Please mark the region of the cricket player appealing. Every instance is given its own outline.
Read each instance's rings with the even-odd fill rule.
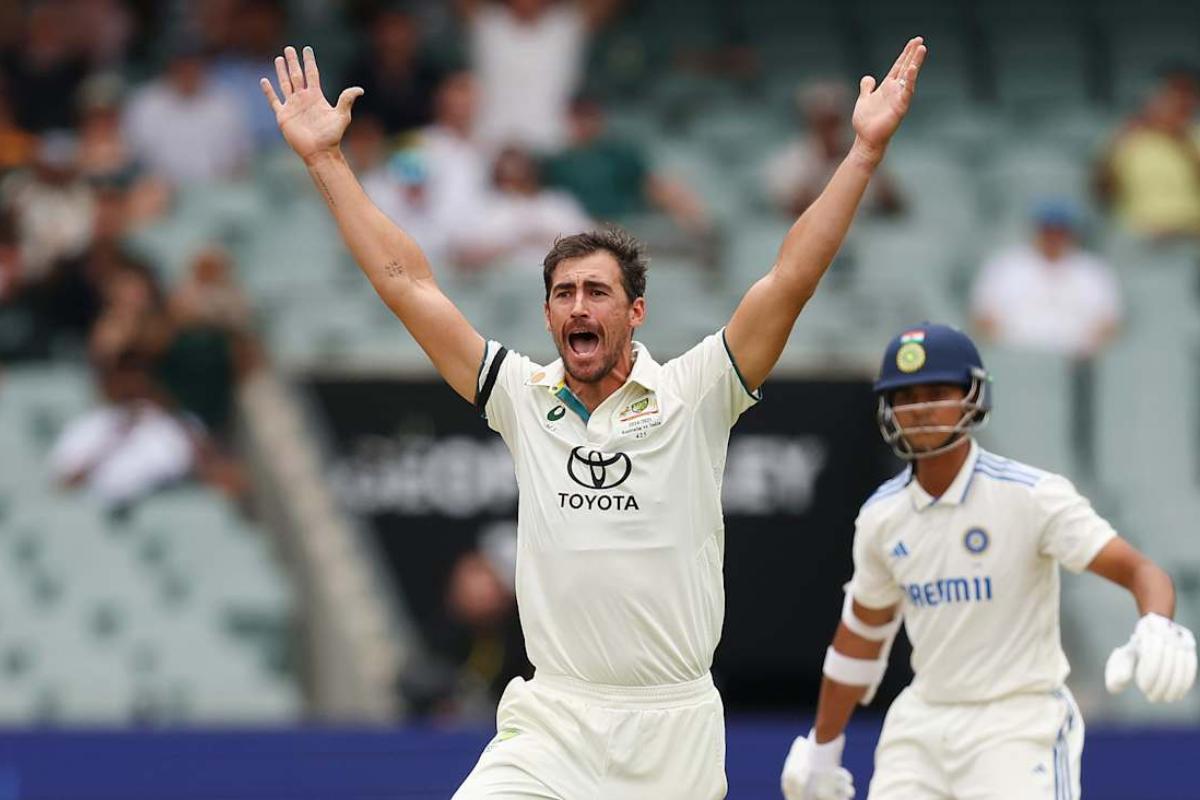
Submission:
[[[1169,576],[1115,533],[1065,478],[981,450],[970,432],[985,422],[992,405],[990,382],[975,346],[965,334],[948,326],[927,324],[897,336],[887,347],[875,390],[879,398],[878,421],[885,440],[911,465],[868,498],[857,519],[853,548],[854,574],[847,586],[841,621],[827,654],[815,725],[807,737],[796,738],[783,768],[782,787],[787,800],[848,800],[855,795],[850,773],[840,765],[846,726],[856,704],[869,702],[884,673],[892,641],[902,620],[912,645],[913,681],[892,704],[885,720],[868,795],[871,800],[1068,800],[1079,797],[1084,724],[1064,681],[1070,669],[1061,647],[1059,624],[1059,564],[1076,573],[1086,569],[1130,590],[1142,615],[1128,644],[1112,652],[1105,669],[1107,689],[1118,693],[1133,680],[1151,702],[1178,702],[1192,686],[1198,665],[1193,633],[1171,621],[1176,597]]]
[[[478,407],[512,452],[519,488],[516,593],[534,678],[510,682],[498,706],[498,733],[454,797],[460,800],[483,798],[626,798],[706,800],[725,796],[723,707],[708,672],[723,623],[723,527],[720,492],[729,428],[751,404],[785,346],[794,322],[841,244],[868,183],[909,106],[926,48],[914,37],[881,83],[864,76],[853,115],[856,142],[822,194],[791,228],[770,271],[749,290],[726,326],[675,360],[660,365],[632,335],[645,319],[645,260],[635,239],[612,229],[559,239],[543,263],[545,321],[561,359],[543,367],[480,336],[439,288],[419,245],[371,204],[342,156],[339,145],[360,88],[346,89],[333,107],[324,99],[312,50],[305,48],[303,65],[294,47],[275,61],[282,100],[265,78],[261,84],[287,143],[303,158],[360,267],[454,391]]]

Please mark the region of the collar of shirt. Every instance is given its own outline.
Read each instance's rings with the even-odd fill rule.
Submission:
[[[939,497],[933,497],[923,488],[915,477],[915,469],[912,477],[907,486],[907,490],[915,510],[919,512],[935,504],[946,505],[959,505],[965,501],[975,470],[976,463],[979,457],[981,450],[977,442],[972,439],[970,443],[970,452],[955,478],[945,492]]]
[[[532,374],[527,385],[544,387],[584,420],[585,424],[589,420],[590,414],[584,405],[568,387],[565,380],[565,369],[561,358]],[[650,391],[657,391],[658,381],[661,365],[653,359],[649,351],[642,343],[635,341],[631,344],[633,348],[633,367],[628,379],[618,392],[631,383],[635,383]]]

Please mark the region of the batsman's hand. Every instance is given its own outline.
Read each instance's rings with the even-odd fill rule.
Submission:
[[[852,122],[860,148],[879,159],[909,109],[919,73],[927,52],[921,36],[910,39],[886,76],[877,86],[873,76],[864,76],[860,82],[860,93],[853,112]]]
[[[786,800],[852,800],[855,794],[852,775],[840,764],[845,742],[844,734],[829,743],[817,744],[811,731],[807,737],[796,737],[785,761],[781,778],[781,789]]]
[[[322,154],[336,152],[351,118],[351,105],[365,91],[359,87],[348,88],[341,93],[335,107],[329,104],[322,92],[316,59],[311,47],[305,47],[303,69],[295,47],[287,46],[283,55],[275,58],[275,68],[282,101],[267,78],[260,79],[261,88],[275,114],[277,123],[286,141],[299,156],[307,161]]]
[[[1197,657],[1195,637],[1190,630],[1161,615],[1150,613],[1140,619],[1129,642],[1113,651],[1106,664],[1105,680],[1108,691],[1114,694],[1121,692],[1133,681],[1151,703],[1175,702],[1183,698],[1191,688],[1195,680],[1197,669]]]

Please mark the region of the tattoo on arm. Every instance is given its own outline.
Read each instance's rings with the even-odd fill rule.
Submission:
[[[404,276],[405,269],[398,261],[394,260],[384,265],[384,271],[387,276],[391,278],[398,278]]]
[[[318,184],[330,206],[335,207],[336,203],[331,192],[322,176],[318,174],[315,176]]]

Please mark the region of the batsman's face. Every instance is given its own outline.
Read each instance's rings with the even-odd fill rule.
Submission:
[[[905,438],[913,449],[918,452],[935,448],[944,444],[950,431],[961,421],[964,412],[963,403],[967,392],[960,386],[944,384],[925,384],[897,389],[892,396],[892,404],[897,422],[904,431]]]
[[[576,380],[585,383],[598,382],[608,375],[628,350],[634,330],[644,322],[645,306],[643,297],[630,301],[622,281],[620,268],[615,258],[607,252],[598,252],[580,258],[564,260],[556,267],[545,307],[546,322],[567,373]]]

